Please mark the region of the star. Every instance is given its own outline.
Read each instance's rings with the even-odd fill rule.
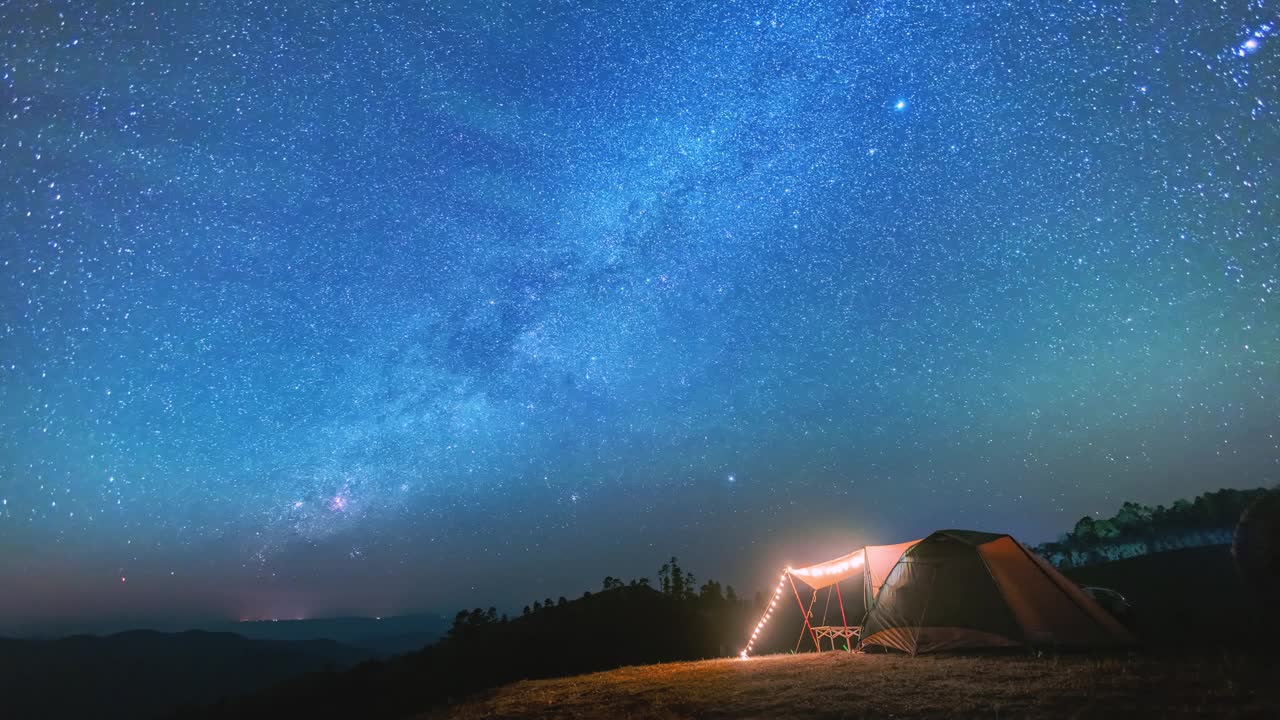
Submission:
[[[350,3],[336,32],[329,13],[291,13],[272,34],[231,3],[209,3],[195,24],[128,0],[101,0],[70,13],[36,11],[0,26],[5,135],[0,142],[0,276],[5,312],[0,328],[0,536],[48,555],[47,571],[0,551],[6,613],[85,612],[102,577],[96,558],[127,558],[143,584],[183,566],[193,603],[176,614],[271,617],[280,607],[237,608],[231,599],[305,594],[313,609],[384,608],[408,596],[432,611],[470,604],[477,562],[504,580],[483,603],[522,605],[543,588],[546,568],[501,554],[518,546],[570,568],[596,567],[603,544],[620,549],[608,572],[653,575],[649,554],[764,543],[791,503],[816,496],[800,532],[872,543],[948,521],[1011,532],[1030,543],[1050,539],[1102,502],[1170,503],[1215,487],[1219,476],[1250,487],[1275,476],[1274,400],[1279,397],[1276,241],[1274,23],[1257,2],[1159,4],[1141,15],[1142,38],[1083,3],[1056,7],[1052,42],[1028,43],[1028,15],[1019,3],[932,4],[928,24],[895,3],[835,13],[821,3],[794,3],[767,18],[750,2],[686,16],[666,4],[593,3],[590,18],[545,12],[539,3],[479,4]],[[705,562],[752,583],[752,559],[710,549]],[[889,531],[875,520],[883,508],[910,507]],[[566,569],[564,593],[581,580]]]

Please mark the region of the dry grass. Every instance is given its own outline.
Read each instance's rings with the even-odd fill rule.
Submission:
[[[632,667],[576,677],[518,682],[431,714],[424,718],[609,718],[806,718],[1091,718],[1253,717],[1280,718],[1280,679],[1273,666],[1233,656],[1198,658],[1100,657],[973,657],[865,655],[830,652],[822,654],[784,655]]]

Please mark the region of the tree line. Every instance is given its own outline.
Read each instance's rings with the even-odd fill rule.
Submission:
[[[1106,518],[1082,517],[1069,532],[1062,534],[1056,541],[1048,542],[1033,549],[1057,567],[1068,568],[1183,548],[1231,543],[1234,529],[1244,509],[1270,491],[1264,487],[1250,490],[1224,489],[1204,493],[1191,500],[1179,499],[1170,506],[1158,505],[1154,507],[1126,501],[1115,515]]]
[[[520,679],[572,675],[624,666],[731,656],[740,649],[744,631],[763,609],[761,598],[754,604],[739,599],[735,590],[712,580],[700,583],[672,557],[660,570],[657,589],[645,577],[624,581],[609,575],[597,591],[588,591],[578,598],[540,599],[526,606],[518,616],[510,617],[491,607],[458,611],[445,638],[418,651],[388,660],[366,662],[349,671],[313,673],[256,694],[203,708],[186,708],[176,717],[191,718],[397,718],[423,711],[480,690]]]
[[[681,567],[677,557],[673,556],[659,570],[660,588],[657,592],[663,597],[678,602],[689,602],[708,610],[740,605],[736,591],[731,585],[725,586],[714,580],[709,580],[698,588],[695,576]],[[479,607],[468,610],[460,610],[455,616],[450,629],[450,636],[465,634],[472,629],[511,622],[508,614],[499,614],[497,607],[490,606],[487,610]],[[601,583],[601,593],[626,589],[656,593],[648,577],[633,578],[628,582],[612,576],[606,576]],[[571,600],[561,595],[556,601],[549,597],[522,607],[521,618],[539,615],[554,608],[564,608],[570,605]],[[582,597],[585,601],[593,596],[592,591],[585,591]],[[762,601],[757,597],[757,606]]]

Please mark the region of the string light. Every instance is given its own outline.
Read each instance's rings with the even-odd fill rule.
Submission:
[[[754,643],[765,626],[770,619],[787,580],[789,574],[805,577],[820,577],[843,574],[862,566],[864,559],[864,553],[860,551],[849,556],[826,563],[806,568],[797,569],[787,566],[781,575],[773,597],[753,631],[745,648],[739,655],[740,659],[746,660],[753,649]]]
[[[776,607],[779,598],[785,585],[788,573],[792,571],[791,567],[787,567],[785,572],[780,575],[780,579],[774,594],[759,621],[755,627],[745,648],[739,654],[740,659],[744,660],[748,659],[750,653],[754,647],[754,643],[772,616],[773,611]]]
[[[820,577],[845,573],[862,565],[863,561],[863,554],[859,553],[851,557],[839,559],[831,562],[806,568],[798,569],[787,568],[789,573],[804,577]]]

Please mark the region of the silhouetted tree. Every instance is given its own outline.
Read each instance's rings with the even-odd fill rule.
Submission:
[[[1280,487],[1256,499],[1242,514],[1234,533],[1232,553],[1237,570],[1245,582],[1265,605],[1273,608],[1280,605]]]
[[[1261,488],[1250,490],[1224,489],[1204,493],[1192,500],[1178,499],[1168,507],[1161,505],[1154,508],[1129,501],[1124,502],[1114,516],[1107,518],[1082,517],[1070,532],[1064,534],[1055,541],[1043,544],[1034,549],[1053,563],[1062,566],[1075,566],[1185,547],[1230,543],[1234,526],[1243,509],[1267,491]]]
[[[700,588],[699,598],[705,602],[723,602],[725,598],[723,596],[720,584],[714,580],[710,580]]]
[[[464,610],[460,610],[455,616],[450,630],[450,634],[458,634],[465,627],[468,616],[468,611]]]
[[[523,608],[521,616],[511,619],[492,608],[459,611],[448,634],[440,642],[396,659],[369,663],[349,673],[329,673],[307,678],[223,708],[219,717],[274,718],[303,714],[309,717],[363,717],[392,719],[417,714],[437,703],[517,679],[570,675],[628,665],[727,656],[740,650],[744,631],[760,614],[744,603],[725,602],[736,598],[736,592],[711,579],[701,584],[672,557],[662,570],[666,595],[652,591],[647,579],[635,579],[627,586],[614,576],[607,578],[608,592],[585,592],[578,600],[539,600]],[[236,712],[243,702],[250,712]]]
[[[684,599],[687,589],[684,571],[680,567],[676,557],[673,555],[668,564],[669,570],[669,578],[670,578],[668,594],[677,599]]]

